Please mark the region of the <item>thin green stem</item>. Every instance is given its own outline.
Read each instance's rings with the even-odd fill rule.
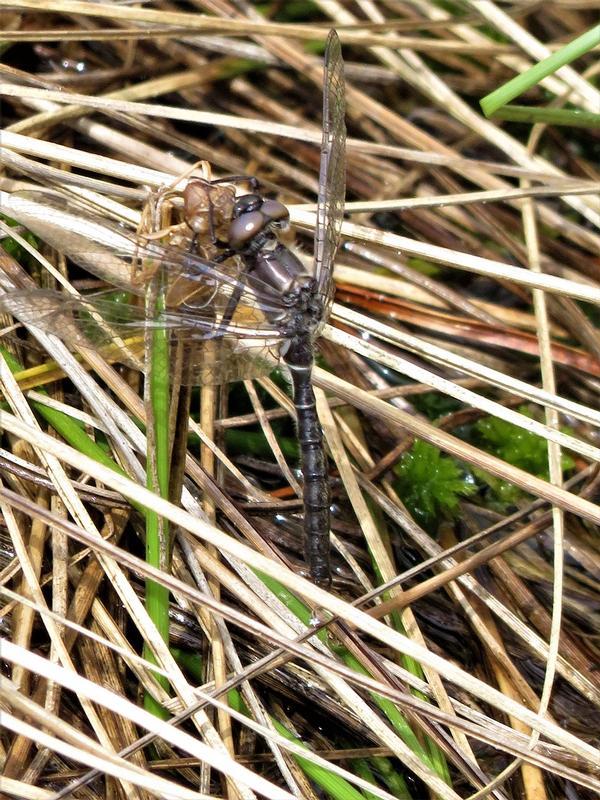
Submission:
[[[159,493],[161,497],[168,499],[170,466],[169,439],[169,359],[170,347],[168,331],[157,326],[152,333],[149,394],[152,411],[151,415],[152,435],[148,437],[147,472],[147,488]],[[170,562],[170,544],[168,521],[153,512],[146,514],[146,561],[153,566],[168,571]],[[164,641],[169,641],[169,590],[153,580],[146,580],[146,609]],[[170,715],[147,693],[144,700],[145,707],[156,715],[166,719]],[[165,308],[164,294],[159,286],[154,310],[157,315]],[[166,678],[157,675],[158,682],[168,691],[169,685]],[[154,660],[147,644],[144,649],[145,658]]]

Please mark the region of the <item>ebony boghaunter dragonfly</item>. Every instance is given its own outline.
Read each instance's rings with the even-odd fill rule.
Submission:
[[[211,189],[227,184],[228,178],[204,182],[209,211],[207,226],[215,243],[218,231],[225,231],[220,253],[207,259],[194,250],[136,239],[117,226],[89,216],[81,227],[81,210],[62,199],[53,202],[44,196],[44,214],[28,211],[31,193],[22,196],[23,209],[11,203],[11,213],[24,225],[97,276],[138,296],[145,296],[144,281],[131,281],[132,264],[144,263],[144,274],[161,272],[167,290],[163,312],[150,314],[143,303],[116,302],[114,290],[74,296],[46,290],[11,290],[0,297],[0,309],[25,323],[83,347],[117,346],[124,356],[135,361],[140,342],[148,329],[166,328],[188,347],[189,379],[195,382],[224,382],[253,374],[273,364],[273,358],[281,358],[290,371],[297,414],[303,478],[305,554],[312,579],[322,586],[330,582],[329,551],[330,496],[322,432],[317,415],[311,379],[315,341],[328,315],[333,296],[332,265],[339,243],[345,193],[345,95],[341,47],[336,31],[330,31],[324,58],[323,126],[313,270],[307,271],[297,256],[280,242],[276,232],[290,220],[286,207],[259,194],[257,181],[250,179],[251,192],[237,197],[231,189],[229,206],[211,206]],[[197,188],[203,179],[194,179]]]

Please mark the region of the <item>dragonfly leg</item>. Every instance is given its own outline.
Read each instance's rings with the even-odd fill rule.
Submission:
[[[232,184],[244,182],[248,183],[252,192],[256,192],[260,186],[260,182],[256,177],[247,175],[233,175],[209,181],[212,185],[216,185],[224,183],[230,183]]]
[[[226,328],[230,323],[235,312],[241,297],[243,289],[243,284],[239,283],[235,288],[229,300],[226,308],[216,330],[211,338],[217,338],[222,335]]]

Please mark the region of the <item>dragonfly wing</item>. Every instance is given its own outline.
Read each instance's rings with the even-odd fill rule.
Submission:
[[[185,366],[181,374],[181,382],[190,385],[221,384],[228,384],[239,380],[258,377],[269,374],[277,366],[279,359],[279,342],[275,341],[258,344],[252,340],[217,339],[213,341],[193,342],[185,341],[183,356]]]
[[[12,194],[10,198],[10,213],[22,224],[50,245],[93,274],[112,285],[140,295],[145,291],[144,280],[159,269],[164,271],[169,282],[187,281],[196,285],[205,284],[212,293],[211,298],[218,295],[239,297],[239,304],[251,307],[258,305],[265,311],[276,312],[282,309],[281,296],[272,287],[253,276],[250,283],[246,275],[227,261],[223,264],[205,259],[196,253],[176,247],[145,240],[133,231],[103,219],[85,206],[80,206],[78,199],[30,191]],[[138,281],[132,280],[135,271]]]
[[[326,306],[331,301],[333,290],[332,270],[336,252],[339,245],[344,210],[346,173],[345,166],[345,143],[346,137],[345,114],[345,87],[343,61],[340,41],[336,32],[331,30],[327,41],[324,62],[323,117],[323,134],[321,151],[317,221],[315,236],[315,274],[317,278],[319,292],[323,295]]]
[[[83,210],[61,196],[34,191],[13,193],[10,197],[10,213],[20,223],[42,240],[93,274],[117,287],[131,289],[131,265],[137,247],[125,228],[120,229]]]
[[[166,311],[155,317],[148,316],[143,306],[117,300],[113,290],[86,296],[70,296],[55,291],[36,290],[12,291],[0,296],[0,312],[11,314],[24,324],[55,335],[68,344],[99,351],[106,357],[143,370],[147,332],[154,330],[169,330],[174,345],[179,341],[185,361],[185,381],[195,384],[204,382],[223,383],[271,371],[278,357],[281,335],[266,323],[259,309],[239,308],[228,323],[219,324],[214,315],[198,312]]]

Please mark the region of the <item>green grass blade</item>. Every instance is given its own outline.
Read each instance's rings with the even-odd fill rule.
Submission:
[[[574,127],[596,128],[600,126],[600,114],[577,109],[562,109],[530,107],[510,104],[502,107],[494,113],[494,119],[531,123],[541,123]]]
[[[330,772],[325,768],[295,754],[291,755],[307,776],[311,780],[331,797],[335,800],[365,800],[365,795],[359,791],[342,777]],[[200,658],[177,648],[171,648],[173,655],[179,665],[190,673],[194,679],[200,683],[204,680]],[[252,716],[239,691],[232,689],[227,693],[228,703],[232,709],[247,716]],[[270,715],[270,720],[278,733],[290,741],[308,750],[307,745],[291,732],[274,717]]]
[[[523,73],[515,77],[502,86],[490,93],[480,101],[481,108],[486,117],[489,117],[511,101],[562,67],[600,45],[600,26],[599,24],[575,39],[555,53],[539,62]]]
[[[67,414],[49,406],[42,402],[30,399],[30,406],[60,435],[62,439],[78,451],[120,474],[128,478],[127,473],[108,455],[104,449],[87,434],[82,423]],[[21,363],[7,350],[0,345],[0,352],[17,380],[24,369]],[[146,514],[148,509],[131,501],[132,505],[141,513]],[[40,388],[39,394],[48,394]]]

